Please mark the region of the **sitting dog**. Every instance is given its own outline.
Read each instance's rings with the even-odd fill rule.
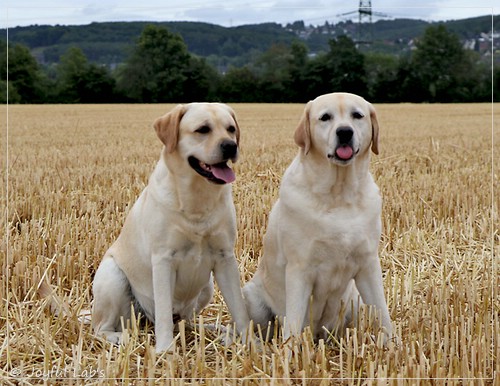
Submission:
[[[369,171],[370,149],[378,155],[378,137],[379,129],[376,113],[372,105],[359,96],[346,93],[334,93],[320,96],[307,104],[294,136],[295,141],[301,149],[283,176],[278,199],[271,212],[264,242],[263,254],[254,277],[243,289],[250,319],[264,328],[278,316],[284,327],[283,337],[298,336],[306,325],[310,325],[316,337],[321,336],[325,328],[329,331],[336,330],[348,320],[340,315],[348,315],[353,303],[357,309],[359,296],[364,303],[375,306],[380,314],[382,324],[388,337],[392,335],[392,326],[384,295],[381,268],[377,251],[381,232],[381,199],[378,188]]]
[[[201,310],[211,301],[214,290],[212,272],[216,279],[239,332],[245,333],[249,321],[241,291],[238,268],[234,253],[236,222],[230,183],[235,180],[235,175],[228,162],[236,162],[240,133],[234,112],[227,105],[215,103],[193,103],[175,107],[171,112],[157,119],[154,125],[158,136],[164,145],[160,159],[149,180],[148,184],[130,211],[119,236],[106,253],[95,275],[93,286],[94,299],[92,320],[95,332],[116,343],[121,339],[121,318],[129,319],[131,315],[131,302],[155,324],[156,352],[172,349],[174,318],[188,319]]]

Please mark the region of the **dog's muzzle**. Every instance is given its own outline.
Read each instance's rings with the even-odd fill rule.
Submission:
[[[337,128],[335,135],[336,135],[337,143],[336,147],[333,153],[328,153],[328,158],[333,159],[342,163],[345,163],[349,161],[356,155],[359,150],[356,151],[354,148],[353,141],[354,130],[348,126],[342,126]]]
[[[225,140],[221,142],[220,147],[221,157],[222,161],[214,164],[208,164],[200,160],[193,156],[188,157],[188,161],[191,167],[200,175],[204,177],[209,181],[216,184],[224,184],[233,182],[236,178],[233,170],[228,166],[227,162],[230,160],[234,162],[236,161],[238,153],[238,147],[235,141],[229,140]]]

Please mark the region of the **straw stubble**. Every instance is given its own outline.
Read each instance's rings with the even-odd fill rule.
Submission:
[[[313,342],[308,329],[290,345],[283,345],[279,339],[263,344],[258,333],[250,337],[248,347],[237,341],[227,346],[220,337],[230,333],[216,328],[229,323],[230,317],[218,291],[199,319],[180,324],[174,353],[155,355],[153,329],[135,319],[130,322],[125,346],[115,347],[95,337],[81,312],[90,308],[92,278],[106,249],[117,236],[128,211],[144,187],[162,148],[150,124],[173,105],[109,105],[9,106],[8,164],[3,156],[3,178],[9,182],[2,187],[5,241],[1,293],[4,305],[0,321],[0,378],[11,384],[27,384],[115,384],[115,377],[125,384],[153,384],[155,378],[164,378],[165,384],[207,384],[211,385],[254,384],[293,384],[326,385],[341,377],[347,384],[404,384],[394,378],[413,378],[412,384],[451,383],[490,384],[499,363],[498,265],[494,265],[494,251],[498,257],[498,196],[498,166],[492,171],[491,105],[377,105],[381,130],[381,154],[372,158],[371,170],[383,196],[383,233],[379,249],[390,313],[402,342],[400,347],[383,348],[377,332],[368,327],[374,315],[367,309],[356,327],[326,341]],[[238,221],[238,237],[236,247],[242,283],[248,281],[256,270],[270,209],[277,197],[282,173],[297,152],[292,136],[304,105],[234,105],[242,132],[242,148],[233,189]],[[493,145],[498,154],[498,141]]]

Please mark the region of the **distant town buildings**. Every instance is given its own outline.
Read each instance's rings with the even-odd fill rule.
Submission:
[[[305,25],[301,20],[288,25],[284,28],[293,33],[302,40],[308,40],[320,35],[332,39],[342,35],[346,35],[356,41],[358,23],[350,21],[342,22],[335,24],[325,22],[325,24],[316,26],[312,25]],[[462,39],[464,48],[478,52],[482,57],[489,57],[494,53],[500,55],[500,31],[480,32],[476,37],[466,39]],[[403,51],[416,49],[416,44],[418,40],[418,36],[395,39],[397,40],[381,39],[377,38],[375,32],[374,35],[373,43],[382,44],[388,46],[398,46]]]

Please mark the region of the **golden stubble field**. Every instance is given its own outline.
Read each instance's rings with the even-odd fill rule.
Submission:
[[[488,104],[452,105],[377,105],[381,130],[381,154],[372,158],[371,169],[383,195],[383,234],[379,249],[384,275],[385,291],[395,328],[402,340],[401,347],[384,348],[372,340],[373,331],[366,331],[363,325],[347,332],[344,338],[313,343],[307,332],[294,342],[291,355],[278,340],[263,345],[256,340],[248,348],[237,342],[228,347],[219,342],[217,334],[202,327],[204,323],[229,323],[228,311],[217,291],[213,302],[190,328],[181,325],[175,354],[155,355],[152,327],[131,327],[126,345],[117,348],[93,336],[89,325],[79,318],[80,311],[90,308],[92,279],[104,252],[118,234],[126,214],[145,185],[162,148],[152,128],[152,121],[174,105],[99,105],[19,106],[1,107],[3,118],[8,113],[8,166],[6,118],[1,120],[2,146],[2,183],[2,270],[0,330],[0,378],[2,384],[191,384],[224,385],[296,384],[311,385],[348,384],[499,384],[500,345],[499,306],[499,253],[498,215],[499,203],[498,161],[492,162],[492,148],[498,157],[500,146],[497,138],[492,145],[492,106]],[[242,283],[248,280],[256,269],[270,209],[276,198],[282,173],[297,151],[292,136],[304,105],[234,105],[242,131],[242,151],[233,190],[237,210],[239,235],[236,247]],[[55,292],[41,299],[39,285],[49,281]],[[496,105],[495,134],[498,139],[500,114]]]

